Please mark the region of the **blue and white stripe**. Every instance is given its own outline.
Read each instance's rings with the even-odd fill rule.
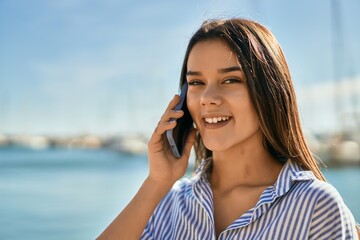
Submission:
[[[301,169],[299,165],[289,159],[283,167],[277,181],[273,186],[269,186],[262,194],[256,206],[249,210],[241,216],[219,235],[218,239],[307,239],[358,239],[356,232],[354,218],[337,191],[330,184],[316,179],[312,172]],[[212,190],[202,171],[204,163],[199,166],[197,173],[193,178],[180,180],[165,197],[155,210],[144,231],[141,239],[176,239],[180,240],[191,239],[212,240],[216,239],[214,223]]]

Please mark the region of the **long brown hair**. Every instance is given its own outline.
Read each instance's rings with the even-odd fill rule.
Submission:
[[[196,43],[203,41],[214,40],[220,40],[225,41],[237,56],[246,77],[247,81],[248,90],[260,123],[260,127],[264,135],[264,139],[263,144],[274,157],[280,161],[284,162],[288,159],[292,159],[301,165],[307,170],[311,170],[318,179],[325,180],[316,162],[305,141],[303,133],[301,128],[296,98],[290,74],[286,60],[281,48],[276,39],[268,29],[260,24],[250,20],[238,18],[223,20],[206,20],[189,41],[181,72],[180,86],[186,81],[187,63],[190,52]],[[203,159],[207,158],[212,156],[212,152],[203,145],[201,137],[198,133],[194,145],[197,165]]]

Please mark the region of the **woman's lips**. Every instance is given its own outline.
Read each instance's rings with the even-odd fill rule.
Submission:
[[[206,129],[215,129],[220,128],[226,125],[230,122],[232,118],[228,116],[224,116],[222,117],[213,117],[209,118],[207,117],[202,119],[203,124]]]
[[[215,123],[223,121],[225,121],[229,120],[230,117],[228,116],[220,116],[216,117],[204,117],[205,122],[210,123]]]

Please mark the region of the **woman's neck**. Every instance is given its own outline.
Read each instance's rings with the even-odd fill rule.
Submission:
[[[243,146],[221,152],[213,152],[213,164],[209,178],[211,184],[213,189],[224,190],[224,191],[229,190],[238,186],[268,186],[275,183],[283,165],[278,161],[263,147]]]

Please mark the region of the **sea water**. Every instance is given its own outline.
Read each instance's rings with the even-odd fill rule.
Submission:
[[[72,150],[68,149],[32,150],[20,148],[0,148],[0,239],[11,239],[15,240],[26,239],[48,240],[57,239],[95,239],[117,215],[130,200],[140,186],[147,174],[148,168],[146,156],[133,156],[106,150]],[[360,220],[360,168],[345,168],[329,169],[323,172],[327,178],[338,190],[358,221]]]

